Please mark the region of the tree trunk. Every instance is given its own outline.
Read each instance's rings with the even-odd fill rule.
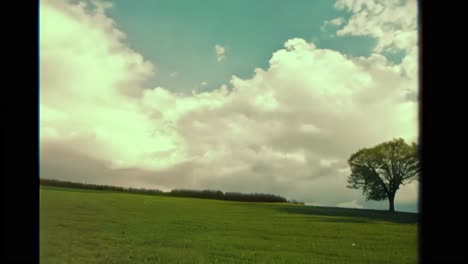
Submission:
[[[394,203],[394,199],[395,195],[394,194],[392,195],[393,194],[389,195],[388,199],[389,201],[389,212],[395,212]]]

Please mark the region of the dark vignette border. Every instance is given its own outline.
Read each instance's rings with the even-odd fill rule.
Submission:
[[[455,3],[419,0],[421,42],[420,43],[420,100],[420,131],[422,170],[422,182],[420,192],[420,211],[422,215],[419,230],[419,248],[420,263],[456,263],[463,262],[464,256],[464,137],[464,74],[464,54],[465,48],[463,36],[464,16],[462,10],[461,3]]]
[[[2,253],[0,258],[3,263],[37,263],[39,259],[39,191],[38,184],[39,180],[38,123],[39,90],[38,73],[38,25],[39,1],[7,1],[2,3],[2,39],[1,44],[3,53],[2,64],[2,79],[3,83],[0,99],[2,107],[2,123],[1,127],[2,149],[1,162],[2,192]]]
[[[464,17],[462,3],[456,2],[420,1],[420,73],[420,129],[421,155],[423,167],[420,204],[421,220],[419,231],[420,263],[454,263],[463,262],[464,256],[464,133],[464,59],[465,46],[463,37]],[[39,259],[39,147],[38,136],[39,96],[38,9],[39,1],[26,3],[8,1],[3,4],[6,15],[2,17],[4,54],[3,65],[7,72],[2,76],[11,79],[4,82],[1,99],[3,117],[2,140],[2,252],[1,259],[7,263],[36,263]],[[8,6],[16,3],[19,6]]]

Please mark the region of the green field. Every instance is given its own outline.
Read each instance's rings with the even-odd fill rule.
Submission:
[[[62,263],[360,263],[417,263],[417,214],[401,213],[390,215],[386,212],[365,210],[317,207],[286,204],[236,202],[189,198],[181,198],[101,191],[84,190],[42,186],[40,192],[40,261],[45,264]]]

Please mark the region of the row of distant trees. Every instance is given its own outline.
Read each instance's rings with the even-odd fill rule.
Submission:
[[[288,200],[281,196],[271,194],[255,193],[250,193],[248,194],[236,192],[228,192],[224,193],[218,190],[201,190],[203,191],[195,190],[185,190],[177,189],[171,191],[168,195],[182,197],[187,197],[202,198],[224,200],[234,201],[257,202],[288,202]]]
[[[164,192],[160,190],[154,189],[134,188],[130,188],[106,185],[101,185],[82,183],[63,181],[48,179],[40,179],[40,184],[46,186],[50,186],[72,188],[98,190],[102,190],[122,192],[138,193],[142,194],[161,195],[179,197],[201,198],[206,199],[212,199],[232,201],[255,202],[269,202],[273,203],[278,202],[285,202],[299,204],[304,204],[294,200],[289,201],[284,197],[272,194],[256,193],[225,192],[218,190],[200,190],[176,189],[169,192]]]
[[[40,179],[40,185],[49,186],[61,187],[70,188],[84,189],[99,190],[104,190],[122,192],[142,193],[145,194],[164,194],[161,190],[154,189],[134,188],[130,188],[115,186],[105,185],[101,185],[82,183],[63,181],[48,179]]]

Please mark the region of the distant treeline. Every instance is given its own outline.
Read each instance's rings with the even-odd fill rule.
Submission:
[[[286,198],[276,195],[271,194],[253,193],[247,194],[235,192],[228,192],[224,193],[218,190],[201,190],[203,191],[195,190],[185,190],[177,189],[172,191],[168,194],[172,196],[185,197],[189,197],[200,198],[213,199],[234,201],[257,202],[289,202]]]
[[[40,179],[40,185],[49,186],[63,187],[70,188],[87,189],[98,190],[104,190],[124,192],[138,193],[149,194],[164,194],[161,190],[154,189],[134,188],[128,188],[115,186],[105,185],[101,185],[82,183],[63,181],[47,179]]]
[[[295,200],[289,201],[283,197],[271,194],[253,193],[246,194],[237,192],[224,192],[217,190],[198,190],[176,189],[169,192],[165,192],[155,189],[133,188],[128,188],[115,186],[90,184],[47,179],[40,179],[40,184],[46,186],[50,186],[85,189],[114,191],[135,193],[181,197],[212,199],[232,201],[257,202],[285,202],[299,204],[304,204]]]

